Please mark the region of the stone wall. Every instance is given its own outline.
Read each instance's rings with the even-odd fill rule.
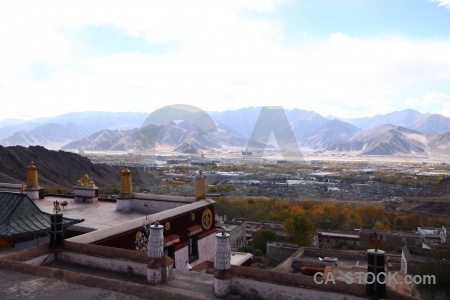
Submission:
[[[154,200],[132,199],[116,199],[116,211],[138,211],[150,214],[154,214],[181,206],[191,203],[190,201],[176,201]]]
[[[237,266],[231,266],[232,277],[231,290],[233,294],[238,294],[249,299],[367,299],[366,292],[366,285],[356,283],[348,284],[344,281],[336,280],[335,284],[316,284],[313,277],[299,274],[284,273],[267,270],[256,269]],[[387,285],[387,299],[406,300],[418,299],[395,290]]]
[[[274,283],[258,281],[246,278],[237,277],[233,277],[231,287],[232,293],[238,294],[249,299],[265,299],[269,300],[276,299],[280,299],[303,300],[301,299],[316,300],[330,299],[355,300],[366,299],[365,297],[361,297],[344,294],[337,294],[337,293],[297,287],[298,286],[287,286]]]
[[[189,264],[193,267],[206,261],[214,261],[215,239],[215,234],[211,234],[198,240],[198,247],[199,259]],[[189,262],[188,250],[188,246],[184,246],[186,247],[181,248],[175,252],[175,264],[177,269],[182,269],[185,265],[187,260]]]
[[[246,227],[245,222],[226,222],[226,224],[238,225],[236,226],[239,226],[230,232],[230,244],[231,248],[237,248],[246,245]],[[241,239],[242,243],[238,244],[238,239]]]
[[[304,256],[323,257],[335,257],[343,259],[363,260],[367,260],[367,256],[365,251],[360,251],[340,250],[336,250],[320,249],[316,248],[306,247],[305,249]]]
[[[137,262],[129,260],[123,259],[113,258],[94,256],[85,254],[63,251],[58,254],[58,260],[65,263],[69,263],[79,265],[92,267],[100,269],[119,273],[130,274],[146,277],[147,275],[147,264],[142,262]]]
[[[169,290],[159,287],[149,285],[145,285],[128,282],[95,276],[77,273],[68,271],[37,266],[6,259],[0,259],[0,268],[2,269],[14,271],[41,277],[53,278],[59,280],[63,280],[67,282],[87,286],[124,293],[130,296],[141,298],[145,295],[151,295],[152,298],[157,299],[176,299],[191,300],[198,299],[197,295],[193,294],[192,292],[189,294],[182,290],[176,291],[173,289]]]
[[[232,266],[231,269],[233,275],[232,284],[232,291],[234,292],[241,288],[243,289],[242,293],[238,292],[242,295],[249,293],[254,293],[255,287],[271,285],[275,292],[284,290],[289,286],[296,287],[296,294],[299,294],[299,287],[304,288],[312,288],[316,294],[318,289],[323,289],[328,292],[346,294],[349,290],[349,285],[344,282],[336,281],[336,284],[320,285],[315,283],[313,277],[300,274],[284,273],[267,270],[256,269],[237,266]],[[365,297],[366,293],[366,284],[352,284],[351,294],[360,297]],[[241,277],[246,279],[247,284],[237,284],[245,281],[238,281],[235,277]],[[271,297],[265,297],[264,294],[260,294],[260,299],[275,299]],[[323,295],[321,299],[329,299],[331,297],[325,297]],[[295,299],[294,295],[290,295],[293,299]],[[313,299],[319,299],[321,298],[310,298]],[[267,289],[266,293],[270,293]],[[342,299],[347,295],[343,295]]]
[[[266,256],[268,260],[269,265],[273,266],[281,264],[283,262],[290,257],[300,249],[299,245],[285,243],[269,242],[268,242],[266,246]]]

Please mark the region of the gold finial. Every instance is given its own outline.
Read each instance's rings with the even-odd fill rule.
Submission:
[[[38,179],[37,168],[34,164],[34,161],[31,161],[30,165],[27,168],[27,186],[30,187],[37,187],[38,185]]]
[[[89,177],[86,173],[83,177],[83,184],[84,186],[88,186],[89,184]]]
[[[195,195],[197,200],[202,199],[206,199],[206,180],[205,176],[203,176],[201,168],[199,171],[199,175],[197,177],[196,175],[195,184],[195,189],[196,195]]]
[[[119,173],[121,177],[121,193],[124,194],[130,194],[133,192],[132,189],[132,172],[129,170],[127,164],[121,172],[119,172]]]

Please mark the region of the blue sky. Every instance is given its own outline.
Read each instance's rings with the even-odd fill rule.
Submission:
[[[0,119],[51,116],[72,111],[137,111],[150,112],[168,104],[189,104],[208,111],[234,109],[247,106],[280,105],[286,108],[298,108],[316,111],[324,116],[361,117],[410,108],[426,113],[439,113],[450,116],[450,0],[431,1],[423,0],[304,0],[293,1],[273,0],[188,1],[178,0],[156,1],[18,1],[0,2],[0,97],[2,105]]]

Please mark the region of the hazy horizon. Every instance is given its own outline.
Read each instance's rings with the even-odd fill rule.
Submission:
[[[111,111],[103,110],[105,111],[93,110],[88,110],[84,111],[70,111],[55,115],[49,116],[42,116],[31,118],[0,118],[0,122],[5,121],[30,121],[44,119],[50,119],[61,116],[69,114],[84,113],[135,113],[150,114],[154,111],[147,112],[141,111]],[[349,119],[370,118],[380,114],[367,115],[365,116],[356,116],[351,118],[347,118],[341,117],[337,115],[321,115],[321,113],[315,112],[326,118],[329,117],[334,117],[340,119]],[[220,111],[218,110],[215,111],[213,110],[206,111],[206,113],[211,112],[219,112],[234,111],[242,109],[251,108],[258,108],[261,106],[248,106],[235,109],[229,109]],[[417,111],[422,114],[435,114],[430,112],[421,112],[417,110],[409,108],[404,108],[406,109],[387,112],[386,114],[408,110],[413,110]],[[283,108],[290,111],[295,109],[306,110],[299,107],[296,107],[291,109]],[[307,110],[309,111],[316,112],[313,110]],[[385,115],[384,113],[380,115]],[[165,107],[161,106],[160,108]]]

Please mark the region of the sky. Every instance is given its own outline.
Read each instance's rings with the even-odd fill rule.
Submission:
[[[439,113],[450,117],[450,0],[226,0],[187,0],[68,1],[2,0],[0,6],[0,119],[48,117],[75,111],[131,111],[150,112],[170,104],[189,104],[206,111],[232,110],[250,106],[282,106],[288,109],[298,108],[343,118],[371,116],[409,108],[425,113]]]

